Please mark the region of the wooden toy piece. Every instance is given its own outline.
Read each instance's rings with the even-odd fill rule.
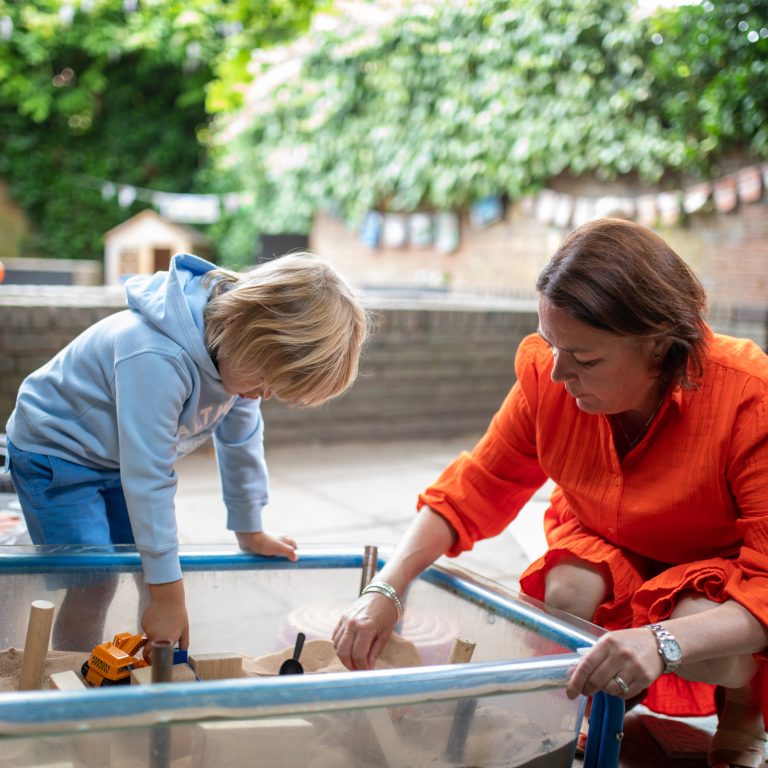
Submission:
[[[478,702],[476,698],[460,700],[456,706],[446,749],[446,756],[451,762],[458,763],[462,761],[465,744]],[[471,659],[476,646],[474,642],[456,638],[450,657],[450,663],[468,663]]]
[[[44,671],[50,640],[54,609],[53,603],[42,600],[38,600],[31,603],[29,619],[19,682],[19,690],[38,690],[42,688]]]
[[[194,727],[192,738],[192,768],[208,768],[212,766],[226,766],[230,768],[252,768],[256,764],[267,766],[278,765],[282,768],[305,768],[312,758],[314,729],[311,723],[301,718],[283,718],[252,721],[220,722],[200,723]]]
[[[169,641],[163,640],[161,641],[152,641],[150,645],[151,649],[151,681],[155,683],[170,682],[172,677],[173,655],[173,644]]]
[[[62,672],[52,673],[49,677],[52,688],[59,690],[70,691],[85,690],[87,686],[79,675],[73,670],[67,670]]]
[[[201,680],[238,678],[243,676],[243,661],[241,656],[234,653],[224,652],[222,653],[207,653],[190,655],[189,660],[190,665]]]
[[[472,658],[476,645],[474,641],[465,640],[461,638],[457,638],[455,641],[450,654],[448,663],[452,664],[461,663],[468,663]]]
[[[361,578],[360,595],[365,588],[373,579],[375,575],[378,562],[378,547],[371,545],[366,545],[364,549]]]
[[[187,682],[196,680],[195,671],[187,664],[177,664],[172,666],[171,675],[171,682]],[[152,666],[132,670],[130,676],[131,685],[136,684],[142,685],[152,683]]]
[[[95,732],[78,734],[74,740],[75,751],[77,756],[77,765],[81,768],[101,768],[111,765],[111,747],[109,739],[105,739],[103,733]],[[81,691],[89,689],[79,674],[73,670],[68,670],[62,672],[52,673],[49,678],[53,688],[64,691]]]
[[[393,724],[388,709],[372,709],[363,711],[375,736],[388,768],[412,768],[413,762],[402,742]]]
[[[35,763],[35,768],[79,768],[76,764],[70,761],[63,761],[65,762],[47,763],[44,764],[40,763]]]

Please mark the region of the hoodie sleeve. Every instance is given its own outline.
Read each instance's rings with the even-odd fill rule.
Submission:
[[[174,499],[177,486],[177,478],[174,468],[176,457],[180,413],[192,387],[190,371],[175,357],[164,354],[144,351],[120,360],[115,367],[114,389],[119,442],[121,478],[136,545],[141,557],[146,583],[167,583],[181,578]]]
[[[227,509],[227,528],[237,532],[258,532],[262,530],[261,510],[268,503],[268,475],[263,446],[263,421],[260,409],[261,402],[239,397],[230,411],[215,430],[214,439],[222,485],[223,499]]]

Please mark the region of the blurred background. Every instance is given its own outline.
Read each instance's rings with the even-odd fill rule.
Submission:
[[[457,435],[481,431],[511,384],[513,351],[522,336],[536,328],[534,281],[544,263],[572,228],[601,215],[623,216],[656,228],[697,271],[711,297],[710,320],[716,329],[768,342],[768,0],[677,2],[623,0],[186,0],[0,0],[0,342],[0,425],[6,421],[20,381],[87,325],[124,305],[119,287],[128,275],[167,268],[172,253],[188,250],[239,270],[288,251],[308,247],[336,264],[375,310],[378,324],[358,383],[347,396],[310,415],[267,402],[271,441]]]

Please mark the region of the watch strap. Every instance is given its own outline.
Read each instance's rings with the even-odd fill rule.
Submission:
[[[681,659],[678,652],[677,658],[671,658],[667,652],[667,647],[671,645],[679,650],[679,644],[676,638],[662,625],[658,623],[645,625],[652,631],[656,639],[658,652],[662,659],[664,666],[664,675],[674,671],[681,665]]]

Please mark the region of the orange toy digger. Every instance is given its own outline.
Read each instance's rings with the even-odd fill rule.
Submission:
[[[123,684],[129,683],[131,670],[148,666],[148,662],[135,656],[147,644],[147,636],[143,634],[132,634],[128,632],[116,634],[112,642],[105,642],[95,646],[89,658],[82,666],[81,673],[86,683],[94,687]]]

